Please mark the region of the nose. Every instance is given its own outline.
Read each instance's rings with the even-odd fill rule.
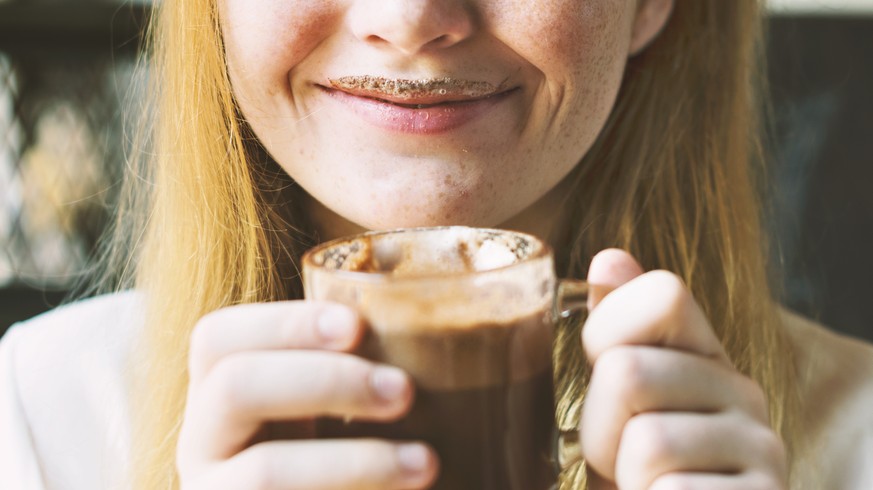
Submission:
[[[351,29],[357,38],[369,44],[379,47],[396,50],[406,55],[412,55],[431,50],[445,49],[460,43],[471,36],[474,31],[474,21],[471,13],[465,5],[465,0],[360,0],[355,3],[349,12]]]

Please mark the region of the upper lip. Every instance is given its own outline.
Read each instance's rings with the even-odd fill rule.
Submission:
[[[348,76],[328,79],[330,88],[357,96],[376,99],[399,105],[432,105],[456,102],[467,102],[486,98],[506,91],[506,80],[497,85],[484,81],[477,81],[447,77],[411,79],[399,79],[366,75],[360,76]]]

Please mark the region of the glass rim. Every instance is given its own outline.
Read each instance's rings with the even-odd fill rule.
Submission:
[[[499,273],[544,259],[553,257],[552,247],[542,239],[532,234],[509,229],[485,228],[460,225],[446,225],[444,226],[400,228],[384,230],[374,230],[333,239],[315,246],[305,252],[301,260],[301,272],[305,277],[307,270],[322,272],[348,280],[378,284],[393,284],[431,281],[456,280]],[[401,233],[426,233],[437,232],[446,230],[468,230],[479,232],[514,235],[528,240],[532,243],[538,244],[538,248],[528,256],[506,265],[483,270],[473,270],[453,272],[416,275],[404,277],[393,277],[390,272],[359,271],[332,269],[316,264],[313,257],[318,253],[337,245],[366,237],[373,237],[391,235]]]

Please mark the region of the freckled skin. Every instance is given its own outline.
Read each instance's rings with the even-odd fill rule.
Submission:
[[[518,214],[552,189],[581,159],[601,130],[615,100],[627,57],[637,0],[420,0],[412,3],[405,0],[219,0],[231,78],[241,110],[268,151],[307,192],[332,211],[366,228],[452,224],[495,226]],[[448,77],[499,84],[503,81],[520,89],[486,114],[454,130],[436,135],[407,135],[373,127],[325,95],[315,84],[328,84],[330,78],[364,75],[412,79]]]

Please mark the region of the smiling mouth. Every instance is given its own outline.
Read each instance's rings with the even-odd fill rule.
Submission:
[[[482,81],[472,81],[445,77],[430,79],[394,79],[364,75],[365,76],[348,76],[329,80],[330,88],[355,96],[368,98],[406,108],[423,109],[440,105],[469,103],[488,98],[505,92],[505,81],[498,85]]]

